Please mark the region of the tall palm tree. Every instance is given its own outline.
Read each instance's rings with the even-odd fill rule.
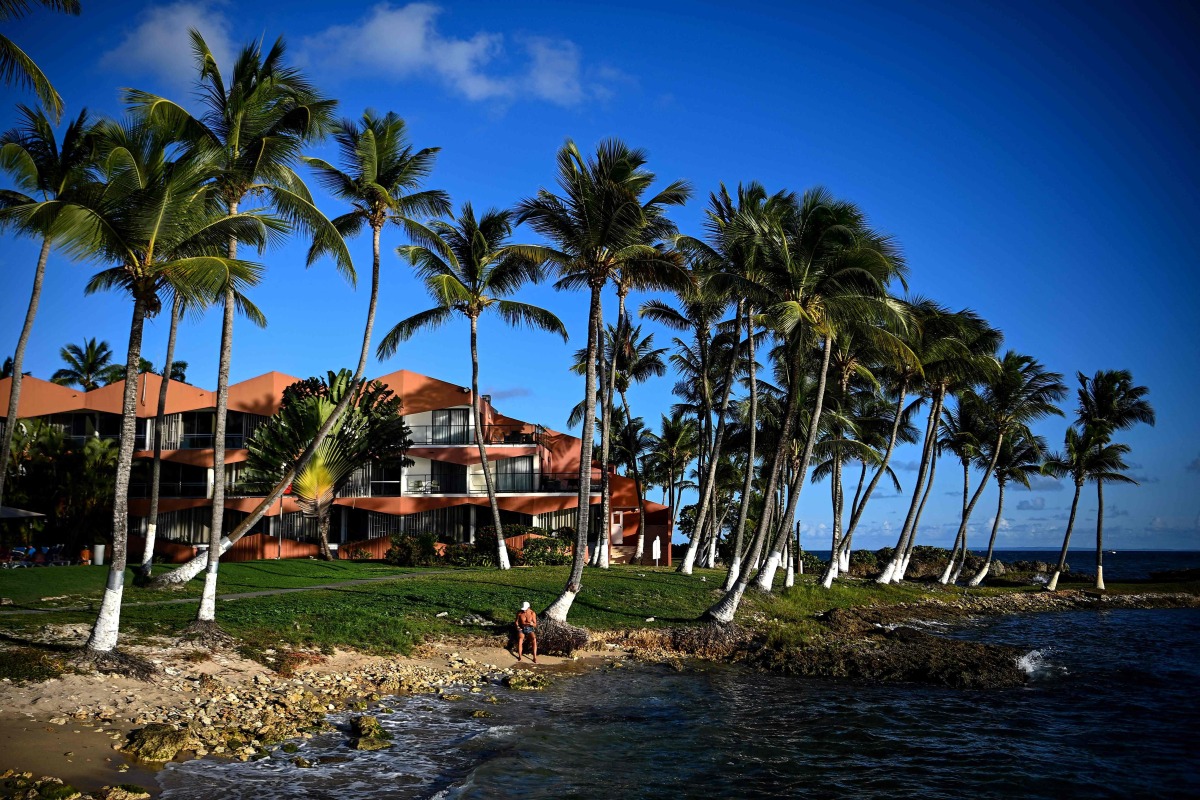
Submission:
[[[1027,428],[1020,428],[1002,442],[1000,455],[995,461],[994,477],[998,487],[998,502],[984,563],[976,574],[969,581],[970,586],[979,586],[986,577],[992,563],[997,535],[1002,524],[1005,490],[1009,482],[1015,482],[1029,488],[1029,476],[1040,473],[1047,445],[1042,437],[1033,435]],[[985,449],[978,460],[982,465],[992,461]]]
[[[271,234],[284,230],[283,221],[258,213],[227,214],[211,180],[219,167],[209,153],[181,151],[170,132],[134,119],[125,124],[109,123],[102,125],[97,184],[81,196],[77,206],[64,210],[64,222],[71,235],[71,248],[78,254],[92,254],[112,265],[94,276],[87,287],[89,292],[107,289],[128,293],[133,303],[123,399],[123,415],[113,511],[113,556],[110,576],[87,647],[92,653],[105,654],[116,646],[127,546],[129,477],[135,441],[136,393],[144,320],[161,312],[163,296],[179,292],[196,303],[218,298],[230,282],[243,287],[258,281],[260,266],[226,255],[230,236],[263,248]]]
[[[106,379],[114,365],[111,364],[112,352],[107,341],[98,341],[94,338],[84,340],[82,344],[69,344],[60,349],[60,357],[66,366],[56,371],[51,377],[51,382],[62,385],[78,387],[86,392],[100,387],[102,379],[106,383],[111,382]]]
[[[46,76],[29,56],[7,37],[0,35],[0,79],[7,85],[17,85],[32,88],[42,104],[51,110],[56,121],[61,117],[63,110],[63,101]],[[25,16],[32,1],[51,10],[78,16],[81,10],[80,0],[0,0],[0,22]]]
[[[172,380],[176,380],[174,373],[174,357],[178,325],[184,309],[183,295],[177,293],[174,298],[170,312],[165,363],[170,366],[160,383],[153,433],[153,456],[151,470],[151,493],[147,518],[147,531],[143,547],[142,563],[137,576],[139,582],[147,582],[152,576],[152,566],[156,538],[160,491],[162,436],[169,386]]]
[[[379,294],[380,264],[380,237],[383,227],[390,221],[410,231],[423,229],[413,215],[442,213],[450,208],[444,191],[412,192],[431,171],[437,147],[414,152],[406,141],[404,121],[391,112],[381,119],[369,110],[363,117],[362,127],[350,120],[341,122],[335,134],[347,173],[322,160],[304,157],[303,161],[316,169],[320,180],[338,197],[351,203],[354,210],[332,220],[337,237],[355,235],[367,224],[374,234],[372,279],[360,353],[353,379],[356,383],[362,380],[371,351],[370,346]],[[303,469],[348,406],[351,394],[347,393],[319,430],[302,455],[252,511],[228,536],[221,539],[221,552],[225,551],[251,530],[283,494],[295,473]],[[155,586],[180,586],[197,575],[204,565],[203,559],[198,557],[155,579]],[[338,258],[344,243],[336,241],[323,230],[313,232],[314,238],[307,257],[310,264],[331,252]]]
[[[948,452],[957,458],[962,468],[963,479],[960,509],[960,520],[967,515],[970,493],[970,475],[971,465],[980,461],[980,455],[989,436],[982,401],[973,389],[968,388],[958,392],[956,405],[944,407],[938,426],[939,433],[930,458],[929,482],[921,501],[922,504],[932,487],[938,456]],[[955,580],[965,561],[967,550],[967,533],[965,528],[960,527],[960,533],[953,543],[947,565],[940,580],[943,585]],[[916,534],[916,523],[914,519],[912,536]],[[923,505],[918,505],[917,512],[918,518]]]
[[[1047,586],[1047,591],[1055,591],[1062,572],[1066,569],[1067,554],[1083,486],[1087,480],[1137,484],[1134,480],[1121,472],[1127,468],[1123,457],[1131,450],[1127,445],[1107,442],[1107,437],[1086,426],[1078,428],[1072,424],[1066,431],[1063,451],[1051,454],[1043,465],[1043,473],[1059,478],[1070,477],[1075,485],[1075,490],[1059,560],[1054,573]]]
[[[596,401],[596,366],[602,330],[601,291],[624,266],[639,262],[647,271],[676,272],[677,262],[653,244],[675,234],[675,226],[665,215],[666,207],[683,205],[692,192],[686,182],[676,181],[645,200],[656,175],[645,169],[647,154],[614,139],[601,142],[594,157],[585,158],[570,139],[557,154],[559,196],[544,188],[518,204],[519,222],[529,222],[533,229],[553,243],[547,259],[561,274],[557,289],[587,288],[590,292],[585,403],[580,458],[580,481],[576,543],[571,572],[564,590],[545,612],[548,619],[564,622],[573,600],[580,590],[587,543]]]
[[[677,411],[669,417],[665,414],[661,416],[659,431],[654,437],[649,456],[650,468],[664,477],[667,494],[667,504],[670,510],[670,518],[673,524],[678,510],[676,490],[678,483],[686,473],[688,466],[695,457],[697,442],[697,431],[694,418]]]
[[[492,308],[511,326],[523,325],[559,334],[565,342],[569,336],[561,321],[547,309],[503,298],[516,292],[526,283],[541,281],[544,276],[540,248],[507,243],[512,231],[510,211],[488,210],[478,221],[470,203],[465,203],[457,219],[452,222],[436,220],[428,224],[432,237],[419,230],[410,231],[417,244],[398,247],[396,252],[411,263],[437,305],[402,320],[387,333],[377,349],[378,357],[385,359],[393,355],[401,342],[406,341],[422,329],[434,329],[448,322],[457,311],[468,319],[470,328],[470,354],[472,369],[472,408],[475,436],[496,532],[499,569],[508,569],[510,565],[486,449],[478,381],[478,320],[485,311]]]
[[[955,393],[976,385],[994,376],[1000,367],[995,352],[1002,341],[1002,334],[969,308],[954,312],[929,300],[915,300],[911,305],[915,319],[908,340],[909,347],[917,355],[920,369],[909,374],[908,381],[929,406],[919,465],[909,507],[892,556],[876,581],[884,584],[901,580],[907,568],[906,559],[915,543],[915,527],[936,456],[940,422],[947,399]]]
[[[300,71],[283,65],[286,48],[282,37],[264,54],[257,42],[243,47],[226,81],[209,47],[197,29],[189,32],[198,72],[198,86],[204,112],[197,119],[176,103],[136,89],[127,92],[127,102],[145,119],[182,131],[196,149],[209,152],[218,169],[213,178],[219,199],[229,215],[235,215],[246,196],[263,197],[280,216],[309,231],[327,247],[346,276],[353,278],[353,267],[343,241],[332,224],[317,209],[306,187],[294,170],[302,145],[323,136],[331,123],[335,101],[322,98]],[[213,622],[224,510],[225,438],[234,313],[239,309],[257,323],[261,321],[231,283],[224,288],[222,330],[219,351],[214,438],[214,484],[210,530],[209,567],[197,621]],[[238,240],[232,236],[227,243],[227,257],[236,259]]]
[[[667,370],[662,355],[666,352],[665,348],[653,348],[653,333],[641,338],[641,326],[626,327],[622,337],[614,340],[615,348],[613,363],[616,389],[621,398],[625,416],[631,426],[634,419],[641,423],[641,417],[633,417],[628,398],[628,390],[631,384],[644,382],[650,378],[663,376]],[[645,535],[647,520],[644,504],[640,466],[643,450],[649,450],[650,440],[646,441],[645,447],[631,457],[628,444],[635,439],[640,442],[642,437],[629,438],[626,431],[626,441],[622,444],[626,449],[625,463],[631,470],[634,478],[642,534],[638,538],[633,563],[640,564],[644,555]],[[647,436],[654,435],[646,431]]]
[[[1109,443],[1113,431],[1129,429],[1140,422],[1154,426],[1156,419],[1155,412],[1146,398],[1149,392],[1147,387],[1135,385],[1130,372],[1126,370],[1100,370],[1090,378],[1078,372],[1078,423],[1093,430],[1093,446],[1098,449]],[[1096,588],[1104,591],[1103,566],[1103,524],[1104,506],[1103,491],[1104,477],[1095,478],[1098,499],[1097,526]]]
[[[28,307],[13,359],[9,403],[6,420],[16,423],[23,372],[24,358],[40,299],[47,261],[57,235],[56,224],[62,209],[87,181],[87,169],[91,158],[93,125],[85,108],[67,127],[59,146],[51,122],[42,111],[19,106],[20,125],[0,136],[0,168],[12,181],[14,189],[0,190],[0,228],[11,227],[19,233],[41,239],[41,245]],[[12,424],[5,427],[0,444],[0,463],[7,462],[12,440]],[[0,471],[0,505],[3,504],[5,477]],[[3,69],[4,41],[0,36],[0,73]],[[6,4],[15,4],[16,0],[7,0]]]

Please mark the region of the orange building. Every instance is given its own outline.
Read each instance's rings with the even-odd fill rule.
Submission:
[[[470,389],[404,370],[377,378],[400,396],[413,444],[408,454],[413,466],[368,465],[356,472],[335,502],[330,535],[332,543],[359,543],[399,534],[432,533],[458,542],[472,542],[476,530],[492,521],[474,430]],[[483,431],[503,522],[538,526],[548,530],[575,525],[578,513],[580,439],[498,413],[482,395]],[[172,380],[163,423],[158,536],[163,543],[198,544],[207,542],[214,476],[212,452],[216,393]],[[29,377],[23,379],[18,417],[40,417],[60,427],[68,438],[119,438],[123,381],[87,392]],[[245,444],[256,428],[279,408],[284,388],[299,380],[274,371],[230,386],[227,418],[225,480],[227,489],[223,530],[230,531],[262,498],[238,494],[239,475],[247,456]],[[612,516],[608,528],[612,559],[616,564],[631,559],[640,535],[649,534],[644,557],[652,559],[652,539],[658,539],[661,564],[670,559],[670,514],[664,505],[645,501],[647,520],[641,521],[633,479],[612,475]],[[141,374],[137,394],[137,440],[130,490],[131,535],[145,532],[154,426],[161,376]],[[289,497],[269,511],[254,532],[301,542],[316,540],[315,520],[304,516]],[[599,469],[593,469],[590,530],[600,530]],[[6,409],[11,379],[0,379],[0,409]]]

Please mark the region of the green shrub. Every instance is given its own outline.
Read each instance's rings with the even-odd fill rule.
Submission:
[[[527,566],[554,566],[571,564],[572,557],[566,543],[559,539],[553,538],[528,539],[522,554],[522,562]]]
[[[353,560],[370,560],[372,557],[370,552],[361,547],[357,547],[349,550],[347,556]]]
[[[430,533],[412,535],[406,534],[398,534],[391,537],[392,545],[385,555],[385,560],[391,564],[404,567],[425,566],[433,566],[439,562],[436,549],[437,535]]]
[[[481,566],[496,566],[496,552],[480,548],[477,541],[475,545],[468,543],[446,545],[444,560],[447,565],[468,567]]]
[[[577,532],[575,528],[571,526],[561,526],[550,533],[555,538],[573,545],[576,540]]]
[[[875,552],[867,550],[855,550],[851,552],[849,561],[851,566],[862,566],[870,568],[877,568],[878,564],[878,559]]]
[[[827,564],[813,553],[809,551],[802,551],[801,558],[803,569],[805,574],[820,574],[825,571]]]

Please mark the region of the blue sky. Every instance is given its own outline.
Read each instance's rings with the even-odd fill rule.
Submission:
[[[669,3],[505,3],[149,2],[84,0],[78,19],[38,11],[6,29],[49,74],[73,112],[120,113],[119,87],[131,86],[190,100],[192,69],[185,28],[197,25],[224,64],[245,40],[285,36],[295,62],[352,117],[369,107],[405,116],[415,144],[443,148],[430,186],[447,190],[456,205],[507,206],[553,182],[554,152],[570,136],[585,150],[611,135],[650,152],[650,166],[663,180],[688,179],[697,198],[673,215],[683,231],[699,235],[706,197],[720,182],[761,181],[771,190],[823,186],[862,205],[876,226],[899,238],[912,269],[910,289],[956,308],[972,307],[1005,332],[1006,344],[1065,374],[1126,367],[1151,390],[1159,425],[1127,434],[1140,486],[1107,489],[1106,541],[1115,548],[1200,548],[1200,462],[1196,327],[1200,159],[1197,152],[1200,12],[1188,3],[789,3],[783,4]],[[302,377],[353,363],[367,301],[325,264],[306,270],[299,240],[262,255],[268,276],[252,295],[271,321],[266,331],[238,325],[231,379],[241,380],[271,368]],[[531,288],[522,299],[554,309],[569,326],[572,342],[482,322],[481,382],[503,412],[562,429],[583,384],[565,372],[574,349],[585,344],[586,297]],[[96,267],[53,256],[25,369],[48,378],[61,345],[97,335],[124,355],[131,304],[118,295],[83,297],[83,285]],[[1008,493],[999,546],[1054,546],[1061,542],[1071,487],[1047,481]],[[464,322],[415,339],[370,374],[406,368],[460,383],[470,383]],[[37,250],[9,236],[0,250],[0,352],[16,346]],[[384,236],[384,281],[377,331],[430,305],[408,268],[393,255],[401,235],[392,229]],[[218,314],[183,326],[178,351],[196,385],[215,387]],[[955,531],[960,474],[947,462],[923,522],[923,542],[948,545]],[[907,505],[903,498],[876,496],[855,544],[871,548],[892,544]],[[828,490],[807,486],[800,510],[812,549],[827,547]],[[653,425],[672,402],[670,377],[632,390],[633,410]],[[972,544],[983,546],[996,502],[992,487],[975,511]],[[148,325],[145,356],[161,363],[167,326],[163,320]],[[1086,547],[1096,517],[1094,492],[1088,489],[1075,542]],[[0,87],[0,126],[11,124],[15,102],[33,102],[25,92]],[[896,471],[907,491],[918,453],[901,449]],[[371,243],[364,236],[351,245],[358,269],[369,272]],[[1037,430],[1060,446],[1065,420],[1051,420]],[[344,210],[326,196],[320,201],[330,216]]]

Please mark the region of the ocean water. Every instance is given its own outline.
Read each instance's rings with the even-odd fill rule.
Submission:
[[[1128,580],[1144,580],[1149,578],[1151,572],[1200,568],[1200,551],[1144,550],[1106,550],[1103,557],[1105,582]],[[993,557],[1007,564],[1016,561],[1040,561],[1056,565],[1061,549],[1046,549],[996,550]],[[1095,575],[1095,547],[1091,549],[1069,549],[1067,562],[1072,572]],[[986,539],[983,548],[973,547],[970,552],[982,557],[986,554]],[[828,560],[829,550],[812,550],[821,559]]]
[[[319,764],[300,769],[281,751],[260,762],[232,763],[210,759],[170,765],[159,774],[166,798],[270,800],[289,798],[471,799],[554,798],[776,798],[780,797],[939,798],[1199,797],[1200,786],[1200,609],[1060,612],[969,622],[942,630],[949,635],[1019,646],[1032,681],[1022,689],[965,691],[910,685],[866,685],[808,680],[708,664],[688,673],[647,666],[602,669],[558,681],[546,692],[517,694],[496,688],[496,705],[477,697],[454,703],[427,697],[401,698],[381,721],[396,735],[396,747],[371,754],[350,751],[344,730],[305,742],[299,754]],[[472,718],[475,709],[486,709],[490,718]],[[331,718],[344,727],[346,715]]]

